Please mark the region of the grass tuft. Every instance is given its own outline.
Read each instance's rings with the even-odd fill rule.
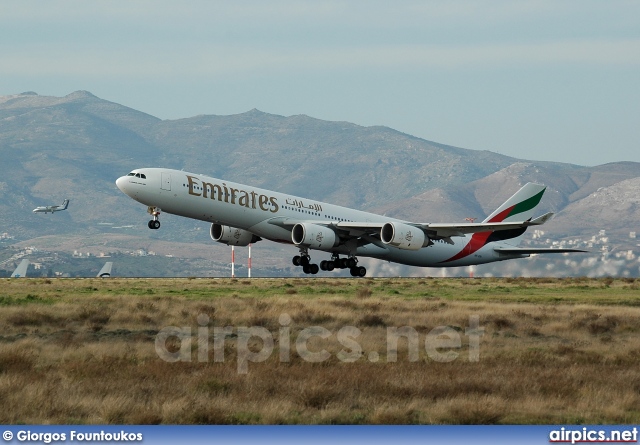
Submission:
[[[376,314],[366,314],[359,320],[359,324],[364,326],[371,327],[387,327],[387,324],[384,319],[380,316]]]

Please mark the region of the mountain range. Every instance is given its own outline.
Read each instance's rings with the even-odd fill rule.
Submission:
[[[618,162],[592,167],[562,163],[521,160],[496,153],[453,147],[421,139],[381,126],[365,127],[346,122],[329,122],[302,115],[285,117],[254,110],[231,116],[202,115],[178,120],[164,120],[97,97],[86,91],[78,91],[63,97],[41,96],[31,92],[0,97],[0,233],[8,233],[21,245],[44,245],[52,249],[74,247],[120,251],[131,246],[155,246],[158,251],[181,252],[177,245],[182,244],[187,258],[190,251],[206,251],[225,262],[228,248],[211,243],[207,224],[163,214],[163,230],[148,231],[146,210],[118,191],[113,181],[136,167],[165,167],[198,173],[414,221],[427,222],[451,222],[483,218],[526,182],[539,182],[548,186],[539,210],[556,212],[556,217],[543,228],[551,240],[588,239],[606,229],[608,251],[638,250],[631,236],[640,221],[640,163]],[[295,251],[294,247],[270,246],[268,242],[262,244],[264,260],[272,267],[285,267]],[[35,206],[61,203],[64,198],[72,199],[68,211],[46,216],[30,213]]]

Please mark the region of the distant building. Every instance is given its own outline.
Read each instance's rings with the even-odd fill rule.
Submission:
[[[636,233],[637,232],[634,231],[630,232],[629,237],[629,238],[634,239],[636,238]]]

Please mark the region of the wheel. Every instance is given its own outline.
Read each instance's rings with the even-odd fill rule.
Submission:
[[[310,268],[310,273],[315,275],[316,274],[319,272],[319,268],[317,264],[312,264],[308,267]]]
[[[348,267],[347,260],[346,258],[343,258],[338,261],[339,262],[339,266],[336,267],[339,267],[340,269],[344,269]]]
[[[350,268],[350,275],[354,277],[358,276],[357,273],[357,268]]]
[[[300,263],[302,266],[306,266],[310,264],[309,260],[311,259],[307,256],[301,256],[300,259]]]
[[[148,223],[148,227],[149,229],[153,229],[152,222],[153,224],[153,220],[150,220]]]
[[[153,220],[152,223],[152,228],[157,230],[158,229],[159,229],[161,225],[159,220]]]
[[[303,265],[303,271],[305,274],[309,274],[311,271],[310,267],[307,263],[306,265]]]
[[[324,260],[322,261],[321,261],[319,266],[320,270],[324,270],[323,271],[327,270],[327,268],[326,266],[328,262]]]
[[[362,266],[358,267],[356,267],[357,271],[357,276],[362,277],[366,276],[366,268]]]
[[[347,263],[347,267],[351,268],[355,268],[357,264],[357,262],[355,258],[348,258]]]
[[[300,266],[301,264],[301,257],[297,255],[292,258],[292,262],[294,266]]]
[[[335,265],[333,261],[328,261],[326,265],[326,270],[329,271],[333,271],[335,267]]]

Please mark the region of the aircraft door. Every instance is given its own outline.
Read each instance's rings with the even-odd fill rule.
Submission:
[[[162,172],[161,175],[161,189],[164,190],[171,191],[171,174],[168,172]]]

